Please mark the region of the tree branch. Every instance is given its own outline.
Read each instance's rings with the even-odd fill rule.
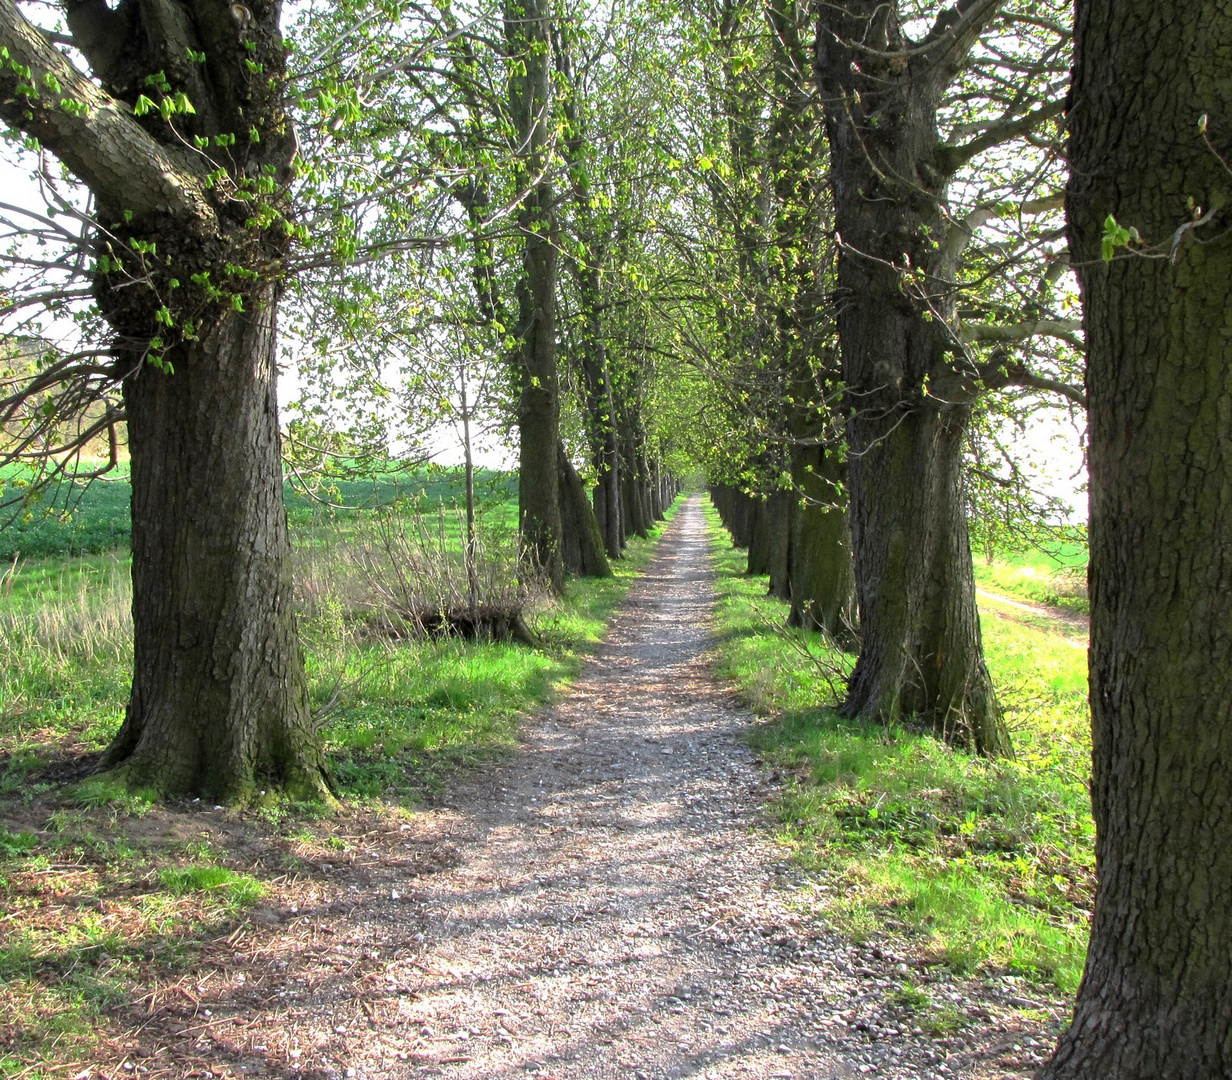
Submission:
[[[969,324],[960,326],[955,335],[965,344],[975,343],[986,344],[1015,344],[1036,336],[1046,336],[1061,339],[1080,351],[1085,351],[1085,344],[1077,335],[1083,326],[1080,320],[1053,320],[1041,319],[1009,325],[983,324]]]
[[[999,389],[1010,386],[1029,388],[1058,394],[1085,409],[1088,407],[1088,400],[1082,388],[1061,381],[1038,375],[1030,371],[1019,361],[1000,358],[976,367],[979,377],[986,389]]]
[[[194,160],[174,154],[161,145],[132,118],[129,108],[95,86],[21,14],[13,0],[0,0],[0,105],[0,119],[37,140],[59,158],[94,194],[101,207],[117,217],[128,210],[137,218],[169,215],[200,220],[214,217],[203,186],[204,173]]]
[[[1000,13],[1004,0],[959,0],[954,4],[940,13],[920,47],[924,54],[912,62],[913,69],[918,67],[917,78],[921,85],[927,84],[933,96],[939,95],[953,80],[966,62],[967,56],[988,24]]]
[[[943,256],[945,265],[954,265],[978,230],[992,220],[1014,217],[1025,217],[1048,212],[1062,210],[1064,206],[1064,193],[1059,192],[1021,203],[1005,202],[977,206],[961,219],[952,221],[946,235]]]
[[[1042,103],[1038,108],[1016,118],[1002,118],[986,127],[981,134],[961,145],[943,147],[940,152],[948,171],[952,173],[983,152],[996,146],[1029,133],[1043,122],[1064,112],[1065,106],[1064,98]]]

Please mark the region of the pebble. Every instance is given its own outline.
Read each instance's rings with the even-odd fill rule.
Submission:
[[[353,931],[406,995],[385,990],[390,1019],[380,1038],[428,1069],[431,1056],[459,1059],[438,1075],[474,1080],[519,1068],[561,1080],[613,1075],[659,1080],[674,1075],[746,1080],[857,1074],[896,1080],[955,1075],[917,1013],[895,1003],[894,995],[910,977],[932,998],[974,1018],[964,1033],[973,1048],[961,1071],[987,1058],[977,1075],[992,1075],[994,1048],[1050,1042],[1041,1025],[1006,1011],[1035,990],[1019,982],[950,979],[939,969],[915,968],[905,945],[882,940],[859,947],[836,936],[812,912],[839,883],[808,878],[772,838],[764,809],[774,790],[743,739],[752,717],[733,708],[727,688],[716,685],[706,659],[711,593],[700,517],[687,506],[593,660],[564,698],[523,730],[524,750],[511,764],[481,771],[450,796],[451,810],[424,811],[422,829],[456,853],[441,870],[385,881],[357,900],[334,941]],[[368,1080],[405,1080],[407,1067],[356,1036],[347,1051]],[[331,987],[322,982],[298,1008],[332,1008]],[[454,1031],[452,1047],[435,1041],[437,1030]],[[823,1047],[824,1073],[807,1048]],[[526,1059],[509,1054],[516,1040]]]

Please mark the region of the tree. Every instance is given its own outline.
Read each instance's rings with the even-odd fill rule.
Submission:
[[[1232,86],[1226,74],[1232,24],[1226,4],[1172,0],[1081,0],[1076,6],[1074,74],[1069,112],[1072,173],[1067,202],[1070,242],[1081,285],[1088,350],[1087,388],[1090,402],[1090,696],[1093,730],[1093,799],[1098,885],[1086,966],[1072,1022],[1040,1077],[1135,1080],[1229,1076],[1232,1068],[1232,737],[1227,713],[1232,690],[1232,503],[1227,480],[1232,464],[1229,309],[1232,256],[1226,209],[1232,189]]]
[[[519,505],[521,531],[526,551],[547,576],[557,593],[563,589],[559,462],[559,384],[556,355],[556,320],[558,255],[554,191],[550,169],[552,152],[552,57],[550,45],[551,16],[544,0],[511,0],[505,10],[505,31],[509,55],[510,112],[521,150],[516,177],[520,201],[516,217],[523,242],[523,275],[518,284],[518,317],[514,336],[520,344],[518,361],[520,386],[517,423],[519,430]]]
[[[850,495],[861,643],[843,712],[889,720],[916,714],[948,737],[987,754],[1009,753],[1010,745],[982,652],[963,496],[963,456],[974,399],[990,386],[1027,381],[1003,363],[980,364],[966,346],[958,300],[962,259],[977,228],[1002,212],[994,205],[978,207],[970,224],[950,215],[951,185],[962,166],[1005,143],[1038,130],[1062,109],[1048,78],[1050,48],[1041,63],[1020,62],[1013,91],[994,76],[992,95],[955,83],[971,76],[970,59],[985,32],[1018,17],[998,0],[964,0],[943,9],[919,39],[910,37],[899,5],[872,0],[851,0],[819,9],[818,79],[826,110],[836,229],[841,239],[836,296],[848,417]],[[938,121],[950,93],[960,101],[981,98],[991,104],[954,123],[950,137],[942,138]],[[1041,330],[1038,322],[1003,331],[1028,337]],[[1021,22],[1053,26],[1036,12],[1025,12]],[[1005,44],[984,50],[1004,59]]]
[[[284,108],[284,50],[275,2],[183,6],[166,0],[125,0],[113,10],[102,0],[69,3],[68,26],[102,86],[83,76],[11,0],[0,0],[0,118],[54,154],[91,191],[96,207],[91,274],[95,298],[111,330],[109,378],[121,386],[132,462],[134,674],[125,721],[102,760],[128,784],[241,801],[257,787],[282,787],[300,796],[329,797],[324,758],[311,717],[292,600],[275,384],[274,335],[282,272],[292,236],[285,197],[296,139]]]

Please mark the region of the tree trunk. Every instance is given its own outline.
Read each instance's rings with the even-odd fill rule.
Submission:
[[[102,767],[120,770],[128,783],[177,794],[194,792],[218,801],[243,801],[257,786],[284,789],[299,797],[320,797],[327,789],[325,761],[309,712],[305,675],[294,614],[276,401],[274,319],[275,289],[266,289],[260,310],[225,315],[210,335],[185,350],[171,375],[146,367],[124,384],[131,462],[134,643],[134,683],[124,723],[104,756]]]
[[[651,487],[649,460],[646,454],[644,441],[642,441],[637,460],[638,496],[641,502],[641,513],[643,521],[647,530],[653,526],[656,520],[654,511]]]
[[[851,508],[861,646],[842,711],[847,716],[873,717],[890,723],[911,715],[924,718],[945,738],[986,754],[1009,753],[1009,744],[983,657],[962,491],[962,455],[968,411],[946,405],[925,403],[897,414],[856,416],[849,424],[853,457],[850,469]]]
[[[729,529],[734,547],[748,549],[751,543],[754,512],[754,499],[742,490],[733,489]]]
[[[563,445],[558,443],[559,484],[561,495],[562,553],[564,568],[567,572],[586,577],[611,577],[612,570],[604,551],[603,538],[588,500],[584,483],[574,467]]]
[[[519,513],[524,555],[546,576],[555,593],[563,590],[559,478],[557,455],[559,415],[558,382],[556,355],[556,289],[558,244],[553,191],[546,164],[551,76],[550,14],[539,0],[520,0],[506,9],[505,32],[511,50],[510,109],[521,144],[517,170],[518,188],[527,190],[518,210],[518,226],[523,242],[523,270],[518,286],[518,323],[515,336],[520,343],[519,451]]]
[[[594,267],[584,267],[578,274],[582,302],[587,312],[581,351],[582,367],[586,393],[586,426],[592,461],[596,469],[597,482],[594,492],[594,513],[608,556],[619,559],[622,555],[624,535],[622,531],[620,489],[621,471],[618,432],[615,423],[615,406],[599,308],[601,302],[599,272]]]
[[[772,540],[774,528],[768,497],[762,495],[752,496],[751,524],[746,573],[750,575],[761,575],[770,573]]]
[[[821,10],[818,65],[830,144],[836,230],[844,239],[838,267],[838,325],[843,371],[851,412],[848,424],[850,508],[862,649],[841,711],[890,723],[914,715],[948,739],[989,755],[1009,754],[1010,744],[983,655],[964,509],[962,459],[974,392],[954,366],[950,322],[955,305],[954,268],[946,264],[934,239],[944,231],[943,207],[949,175],[943,166],[936,116],[939,100],[967,45],[953,45],[953,56],[912,59],[896,6],[877,0],[855,0]],[[889,44],[873,56],[858,45],[872,33]],[[906,271],[905,267],[921,270],[923,284]]]
[[[775,491],[768,497],[767,508],[768,525],[770,530],[768,556],[769,594],[783,600],[790,600],[789,556],[791,527],[795,508],[795,500],[789,491]]]
[[[622,521],[621,490],[621,468],[618,438],[614,427],[610,422],[604,431],[597,463],[598,479],[594,494],[596,518],[601,520],[600,528],[608,555],[613,558],[619,558],[623,555],[624,531]],[[607,398],[609,418],[612,408],[610,392]]]
[[[627,535],[636,535],[643,538],[648,536],[649,523],[645,515],[645,507],[638,478],[637,455],[632,436],[626,435],[623,440],[624,452],[620,474],[622,482],[622,517]]]
[[[624,537],[621,521],[619,446],[615,420],[615,406],[605,334],[601,271],[615,237],[610,221],[600,227],[590,180],[596,149],[588,137],[585,113],[578,107],[585,93],[575,73],[573,35],[567,22],[557,26],[553,39],[558,73],[568,88],[560,103],[566,122],[562,144],[575,204],[574,217],[580,251],[572,261],[577,279],[582,326],[580,356],[585,388],[586,424],[590,453],[597,480],[594,495],[594,516],[609,558],[622,557]]]
[[[33,136],[91,189],[98,221],[93,291],[114,335],[117,377],[122,377],[131,458],[134,655],[133,683],[126,718],[101,763],[126,782],[171,795],[197,794],[222,801],[243,801],[257,786],[283,788],[298,797],[329,797],[322,747],[312,724],[293,608],[275,387],[274,318],[289,244],[285,200],[297,147],[284,106],[286,51],[278,28],[279,5],[253,5],[239,39],[233,11],[224,4],[67,4],[68,25],[97,80],[88,79],[7,0],[0,0],[0,118]],[[192,102],[192,110],[173,112],[174,124],[133,115],[141,96]],[[228,151],[211,159],[196,147],[225,145]],[[30,96],[16,81],[57,91]]]
[[[477,622],[479,613],[479,587],[477,561],[478,553],[474,460],[471,436],[471,405],[468,397],[465,363],[459,370],[460,403],[463,438],[465,494],[465,523],[464,556],[468,587],[468,605],[471,618]]]
[[[1232,160],[1232,87],[1227,74],[1232,28],[1225,6],[1165,0],[1079,0],[1071,120],[1070,241],[1083,292],[1090,410],[1090,698],[1093,728],[1093,798],[1098,886],[1085,971],[1071,1024],[1041,1076],[1050,1080],[1187,1080],[1232,1076],[1232,607],[1232,427],[1232,352],[1228,315],[1232,301],[1232,252],[1226,212],[1232,181],[1223,163]],[[1109,213],[1152,245],[1147,258],[1121,250],[1109,265],[1101,261],[1101,240]],[[1209,223],[1178,231],[1209,208],[1220,208]],[[1210,116],[1209,147],[1197,127],[1201,115]]]
[[[518,416],[519,444],[519,525],[525,556],[546,576],[553,590],[558,593],[563,589],[559,474],[557,458],[559,423],[555,350],[555,252],[551,244],[528,232],[525,238],[525,280],[519,290],[522,340],[521,358],[521,387]]]
[[[850,524],[838,483],[839,466],[822,447],[804,446],[793,450],[793,477],[803,496],[797,503],[791,527],[788,557],[789,565],[791,610],[788,625],[821,631],[845,647],[855,642],[856,611],[854,567],[851,550]]]

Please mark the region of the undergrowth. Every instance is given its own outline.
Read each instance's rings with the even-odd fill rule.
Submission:
[[[1070,994],[1081,976],[1093,892],[1093,831],[1087,791],[1090,752],[1084,652],[1069,626],[1032,625],[982,614],[986,655],[1012,730],[1017,757],[1012,761],[986,761],[953,749],[929,734],[846,721],[837,716],[833,670],[851,666],[852,658],[829,649],[817,634],[782,630],[787,605],[766,596],[766,578],[745,575],[745,553],[735,549],[709,506],[706,515],[717,566],[720,669],[765,720],[752,730],[752,743],[784,781],[775,809],[784,835],[800,863],[816,877],[813,891],[820,913],[842,931],[861,939],[887,934],[904,936],[923,957],[959,972],[1002,971],[1050,983]]]

